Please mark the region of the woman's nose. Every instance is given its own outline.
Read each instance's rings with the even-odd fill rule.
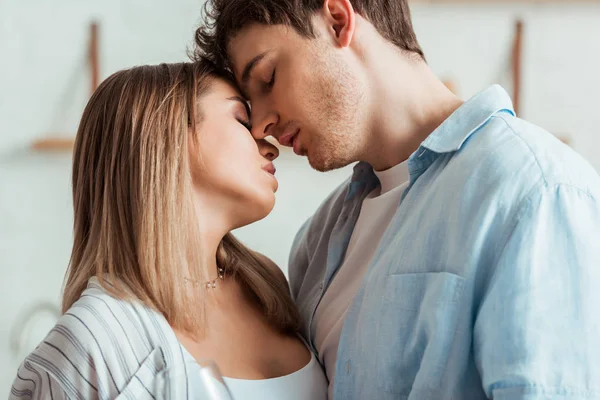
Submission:
[[[270,161],[274,161],[279,155],[279,149],[275,146],[266,140],[264,139],[258,139],[257,142],[259,149],[260,154],[265,158]]]
[[[260,114],[253,109],[252,116],[252,128],[251,132],[253,136],[256,140],[260,140],[273,135],[273,132],[278,120],[277,114],[273,112],[268,112],[259,117]]]

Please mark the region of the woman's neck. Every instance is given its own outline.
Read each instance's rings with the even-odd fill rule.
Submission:
[[[220,245],[223,239],[230,229],[224,221],[219,217],[217,212],[212,212],[206,207],[196,206],[196,215],[199,222],[197,229],[197,237],[192,237],[193,242],[191,246],[199,250],[200,260],[200,264],[205,270],[207,278],[211,281],[218,278],[217,253]]]

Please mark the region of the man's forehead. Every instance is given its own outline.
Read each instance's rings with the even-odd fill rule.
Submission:
[[[239,41],[231,41],[227,52],[229,62],[236,79],[240,83],[245,66],[254,58],[261,53],[259,47],[251,44],[247,46],[244,45],[244,39],[240,39]]]
[[[227,47],[227,56],[236,78],[240,80],[245,66],[253,59],[269,50],[273,50],[288,32],[288,27],[283,25],[274,25],[252,24],[238,31],[230,40]]]

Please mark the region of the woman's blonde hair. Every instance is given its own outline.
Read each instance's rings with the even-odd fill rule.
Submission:
[[[188,146],[201,145],[201,131],[196,138],[197,118],[202,118],[202,110],[197,110],[198,98],[208,91],[213,79],[226,79],[207,60],[193,63],[166,64],[137,67],[115,73],[103,82],[90,99],[84,111],[77,134],[73,158],[74,243],[64,288],[62,308],[65,313],[80,296],[91,277],[96,276],[102,285],[116,297],[139,300],[163,314],[172,327],[195,334],[203,330],[205,285],[191,285],[187,282],[207,282],[209,273],[201,265],[201,249],[194,245],[199,234],[192,199],[192,180],[189,165]],[[226,271],[227,276],[239,281],[247,294],[264,313],[272,326],[282,332],[291,332],[297,329],[299,318],[284,276],[276,266],[260,255],[249,250],[228,233],[220,243],[217,255],[217,264]]]

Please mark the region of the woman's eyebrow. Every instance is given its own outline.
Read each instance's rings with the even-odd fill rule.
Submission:
[[[252,115],[251,114],[250,108],[248,102],[241,97],[239,96],[231,96],[233,97],[229,97],[227,100],[235,101],[239,102],[243,104],[246,110],[248,116]]]

